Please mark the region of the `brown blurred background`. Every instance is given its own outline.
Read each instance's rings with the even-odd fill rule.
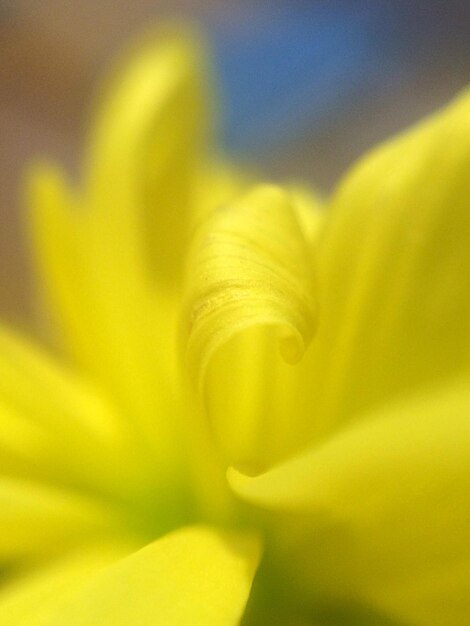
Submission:
[[[264,11],[277,10],[282,0],[267,2],[216,0],[114,0],[84,0],[75,2],[64,0],[21,0],[6,2],[0,2],[0,301],[3,318],[24,325],[31,315],[32,305],[27,255],[22,243],[22,219],[24,204],[21,194],[21,174],[26,164],[36,155],[46,154],[73,166],[78,157],[86,121],[86,114],[97,79],[110,59],[129,37],[150,22],[170,16],[218,24],[222,30],[237,25],[237,32],[253,31],[261,4]],[[443,104],[468,82],[470,67],[468,40],[470,29],[468,2],[408,2],[406,19],[409,39],[415,43],[400,60],[406,70],[399,81],[384,82],[380,88],[361,99],[352,99],[329,121],[323,117],[321,124],[304,125],[302,132],[283,139],[281,143],[247,156],[269,176],[304,178],[326,191],[354,159],[370,146]],[[305,1],[299,5],[316,4]]]

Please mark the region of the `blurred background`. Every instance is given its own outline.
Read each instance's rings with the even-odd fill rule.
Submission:
[[[364,150],[446,103],[470,81],[470,2],[466,0],[427,1],[357,0],[131,0],[0,0],[0,304],[3,317],[21,324],[30,318],[31,304],[27,256],[21,241],[23,199],[20,192],[21,171],[32,156],[46,154],[73,166],[79,154],[88,109],[96,83],[114,54],[134,35],[150,23],[170,17],[196,20],[206,31],[213,49],[216,73],[224,111],[220,141],[226,151],[257,166],[268,178],[307,180],[327,193],[345,170]]]

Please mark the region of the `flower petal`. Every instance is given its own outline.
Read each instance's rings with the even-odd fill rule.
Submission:
[[[34,256],[35,271],[45,286],[47,300],[51,300],[53,316],[53,327],[59,321],[63,327],[62,332],[67,343],[74,346],[74,353],[88,352],[98,339],[92,333],[90,318],[93,309],[89,291],[84,281],[83,270],[85,261],[83,217],[79,213],[78,201],[66,181],[65,174],[59,168],[47,163],[37,163],[28,170],[26,178],[27,201],[31,207],[29,224]],[[87,320],[87,333],[81,331]]]
[[[89,577],[115,560],[122,558],[130,550],[129,546],[100,541],[100,545],[93,545],[82,548],[77,552],[68,555],[21,577],[14,579],[2,587],[0,594],[0,626],[43,626],[46,622],[67,599],[77,593]]]
[[[134,449],[120,420],[99,394],[65,367],[58,364],[53,357],[25,338],[18,335],[10,329],[0,325],[0,471],[9,475],[29,476],[63,485],[116,492],[142,478],[135,476],[135,460],[131,457]]]
[[[265,185],[254,189],[232,204],[213,212],[196,232],[187,263],[188,270],[187,285],[183,317],[183,330],[187,339],[187,366],[199,392],[204,393],[210,367],[221,349],[237,337],[236,349],[244,345],[234,360],[227,361],[226,355],[212,368],[222,375],[230,369],[232,381],[234,372],[239,383],[245,372],[251,381],[250,389],[255,393],[263,388],[258,383],[258,376],[264,376],[265,339],[268,334],[268,345],[278,345],[284,359],[290,363],[299,361],[312,336],[314,324],[314,306],[312,261],[308,244],[299,225],[294,204],[288,193],[276,187]],[[253,412],[237,404],[237,414],[233,425],[227,415],[226,427],[238,431],[241,447],[248,443],[250,429],[257,427],[252,420]],[[222,393],[236,388],[219,380],[208,385],[208,395]],[[230,446],[231,436],[227,430],[221,436]],[[216,420],[223,419],[223,410],[217,410]],[[251,394],[245,388],[244,398]],[[250,337],[246,342],[242,335]],[[259,337],[252,336],[259,331]]]
[[[468,577],[458,578],[470,562],[470,507],[468,499],[470,484],[470,380],[466,377],[443,385],[436,389],[426,389],[354,423],[300,456],[258,477],[250,478],[232,470],[228,476],[232,486],[241,497],[257,505],[278,512],[272,519],[281,562],[294,586],[307,589],[307,593],[368,602],[414,624],[445,626],[450,623],[464,624],[469,614],[470,583]],[[444,600],[447,588],[450,595]]]
[[[96,380],[107,394],[118,402],[124,413],[132,415],[134,429],[143,429],[142,421],[151,421],[147,411],[152,413],[152,421],[157,413],[155,409],[154,377],[159,367],[153,367],[157,350],[157,334],[153,329],[158,318],[150,288],[145,283],[139,267],[131,264],[115,249],[115,257],[108,254],[106,228],[100,233],[90,226],[91,217],[77,210],[77,201],[67,188],[61,173],[53,168],[43,166],[32,171],[30,183],[34,239],[37,250],[39,274],[46,288],[46,294],[55,314],[54,327],[57,321],[63,332],[60,338],[85,375]],[[162,380],[161,395],[166,390]]]
[[[0,564],[24,563],[32,559],[47,558],[94,537],[102,537],[111,533],[113,528],[118,528],[118,518],[111,507],[103,507],[92,498],[54,487],[25,480],[0,476]]]
[[[2,401],[51,431],[58,433],[73,428],[75,438],[86,433],[97,438],[102,442],[116,438],[119,432],[118,418],[110,413],[88,387],[63,365],[59,365],[54,358],[25,338],[4,326],[0,326],[0,394]]]
[[[32,172],[30,180],[30,202],[33,207],[33,232],[42,278],[62,326],[66,345],[77,362],[119,405],[154,464],[154,473],[163,482],[181,470],[175,443],[178,418],[174,407],[176,366],[175,352],[176,332],[174,297],[189,225],[190,195],[207,129],[203,77],[203,54],[196,38],[181,30],[176,29],[146,38],[123,65],[103,96],[92,134],[83,192],[72,193],[54,168],[39,168]],[[154,390],[158,379],[158,395]]]
[[[470,193],[470,95],[468,91],[448,108],[367,156],[346,179],[333,199],[318,255],[319,316],[317,333],[312,350],[315,354],[309,393],[315,410],[312,428],[319,437],[337,424],[402,393],[465,369],[470,363],[470,220],[468,208]]]
[[[182,263],[182,255],[189,232],[189,209],[193,184],[202,153],[207,149],[209,131],[208,98],[207,64],[201,42],[184,27],[174,27],[151,34],[139,42],[135,50],[130,52],[103,95],[91,137],[91,151],[87,175],[88,193],[98,228],[103,236],[107,233],[107,245],[113,245],[119,256],[133,266],[142,255],[152,255],[158,279],[171,289],[175,286]]]
[[[238,624],[250,591],[252,581],[259,557],[259,543],[253,537],[220,532],[204,527],[191,527],[177,531],[160,539],[127,558],[123,559],[89,581],[82,591],[55,614],[54,618],[46,621],[43,626],[73,626],[97,624],[115,626],[134,624],[141,626],[180,626],[185,623],[194,626],[234,626]]]

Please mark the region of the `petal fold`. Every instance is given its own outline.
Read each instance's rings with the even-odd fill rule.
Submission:
[[[469,614],[470,583],[466,573],[470,559],[470,507],[468,499],[470,484],[470,380],[465,377],[442,385],[437,389],[426,389],[361,419],[294,459],[260,476],[251,478],[232,470],[228,473],[231,485],[240,496],[252,503],[275,512],[271,517],[281,564],[298,588],[309,594],[369,603],[413,624],[439,626],[465,623]]]

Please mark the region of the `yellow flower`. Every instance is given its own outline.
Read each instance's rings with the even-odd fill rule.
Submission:
[[[101,97],[80,185],[66,183],[62,171],[51,166],[37,166],[30,176],[31,230],[43,292],[62,355],[48,354],[3,326],[0,332],[0,561],[4,581],[0,598],[0,626],[235,626],[243,618],[243,624],[464,626],[470,619],[470,95],[463,95],[455,104],[364,158],[324,206],[306,189],[252,184],[212,151],[204,52],[190,36],[169,32],[142,42]]]

